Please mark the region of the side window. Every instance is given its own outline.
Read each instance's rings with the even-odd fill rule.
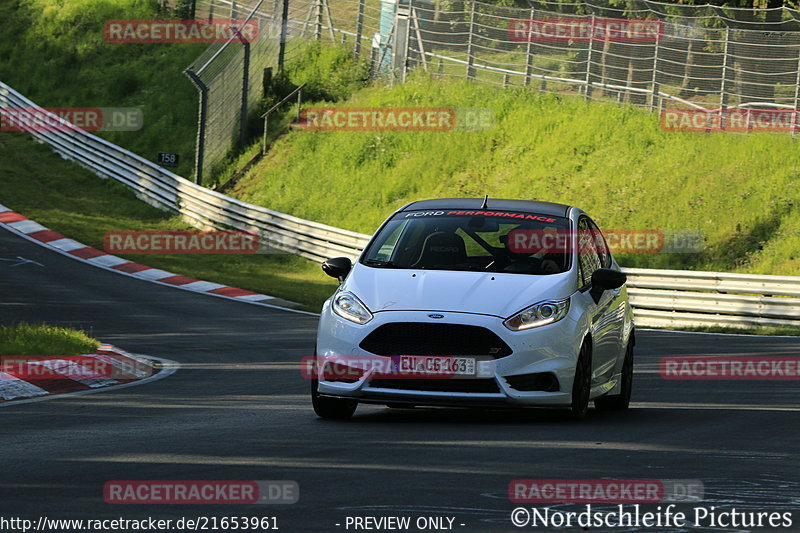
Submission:
[[[587,219],[590,230],[593,237],[597,252],[599,256],[602,268],[608,268],[611,264],[611,255],[606,241],[602,233],[597,226],[591,219]]]
[[[601,261],[596,248],[592,230],[589,224],[588,218],[583,217],[579,220],[578,227],[578,255],[580,283],[581,288],[588,286],[591,282],[591,277],[594,271],[601,267]]]

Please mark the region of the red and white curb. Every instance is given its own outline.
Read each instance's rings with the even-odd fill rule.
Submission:
[[[194,279],[144,265],[118,257],[85,245],[51,230],[0,204],[0,225],[9,228],[30,241],[50,248],[62,254],[101,268],[137,278],[181,289],[294,312],[316,316],[317,314],[290,308],[285,306],[297,304],[271,296],[207,281]]]
[[[164,378],[177,370],[178,365],[172,361],[129,353],[111,345],[101,344],[95,353],[78,356],[55,356],[26,361],[22,372],[14,370],[20,368],[13,365],[4,365],[4,371],[0,371],[0,406],[31,402],[64,395],[85,394],[108,388],[129,386]],[[107,368],[103,375],[91,376],[77,369],[79,361],[81,367]],[[42,367],[40,372],[34,371],[38,367]],[[42,377],[36,378],[39,373]]]

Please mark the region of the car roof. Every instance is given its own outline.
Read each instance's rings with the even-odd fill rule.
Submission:
[[[551,202],[508,199],[502,199],[488,198],[485,209],[495,211],[520,211],[552,216],[566,217],[571,206]],[[413,202],[403,207],[400,211],[435,210],[445,209],[472,210],[478,210],[483,209],[484,198],[443,198],[418,201]]]

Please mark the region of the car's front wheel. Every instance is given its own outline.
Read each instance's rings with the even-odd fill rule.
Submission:
[[[329,397],[320,395],[318,391],[318,380],[312,378],[311,383],[311,391],[312,403],[314,411],[319,417],[327,419],[345,420],[351,418],[357,407],[359,401],[350,399]]]
[[[582,344],[576,365],[575,374],[572,387],[572,399],[569,411],[569,417],[575,420],[580,420],[584,418],[588,412],[589,402],[591,387],[591,353],[590,340],[586,339]]]
[[[632,389],[633,373],[633,350],[634,342],[632,337],[626,347],[625,357],[621,374],[621,389],[618,395],[605,396],[594,401],[595,406],[598,410],[613,411],[625,410],[629,408]]]

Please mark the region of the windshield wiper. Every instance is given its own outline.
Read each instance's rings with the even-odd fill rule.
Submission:
[[[375,259],[366,259],[364,262],[365,265],[377,267],[390,268],[400,268],[391,261]]]

